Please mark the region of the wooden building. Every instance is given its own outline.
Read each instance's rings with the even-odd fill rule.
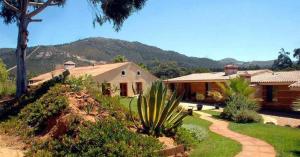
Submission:
[[[224,83],[232,78],[239,77],[243,77],[250,81],[251,86],[253,86],[256,90],[255,97],[257,101],[261,104],[263,108],[266,108],[282,110],[290,110],[293,103],[297,98],[300,98],[300,82],[298,82],[300,79],[300,71],[275,72],[266,69],[262,70],[239,71],[237,66],[232,65],[228,65],[224,67],[224,72],[197,73],[175,78],[164,80],[164,82],[171,90],[175,90],[179,93],[184,94],[183,101],[196,101],[196,94],[199,93],[205,96],[204,102],[212,102],[214,101],[208,94],[209,91],[218,91],[221,93],[223,92],[217,84],[218,83]]]

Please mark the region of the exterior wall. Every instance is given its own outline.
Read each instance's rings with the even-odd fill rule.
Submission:
[[[120,95],[120,83],[127,83],[127,96],[131,97],[135,95],[135,94],[132,88],[136,89],[136,82],[142,82],[142,87],[144,92],[145,91],[150,87],[153,82],[157,80],[157,78],[147,71],[141,68],[133,63],[130,63],[123,66],[113,70],[97,76],[92,77],[99,83],[103,83],[105,82],[110,83],[112,89],[118,89],[110,94],[115,95]],[[126,75],[122,76],[122,74],[121,74],[124,69]],[[140,76],[136,75],[139,70],[140,72]]]
[[[278,110],[291,110],[292,105],[294,101],[298,98],[300,98],[300,91],[296,91],[292,90],[287,86],[289,85],[273,85],[273,100],[272,102],[268,102],[267,99],[267,87],[266,85],[262,85],[257,87],[262,91],[259,92],[261,93],[255,96],[260,99],[260,104],[262,105],[262,109],[263,108]]]
[[[75,64],[64,64],[64,68],[65,70],[75,68]]]
[[[169,84],[169,88],[170,88],[170,84],[174,84],[177,93],[182,95],[184,94],[187,101],[196,101],[196,93],[199,93],[204,95],[205,96],[206,96],[206,82],[193,82],[189,83],[166,83]],[[222,91],[219,86],[218,86],[216,82],[208,82],[210,85],[210,90],[208,91],[217,91],[221,93],[222,93]],[[207,98],[203,101],[210,102],[214,102],[214,100],[210,97],[206,97]],[[186,95],[187,94],[187,85],[190,86],[190,90],[189,95]]]

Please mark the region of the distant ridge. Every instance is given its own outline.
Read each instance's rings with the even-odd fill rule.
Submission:
[[[69,43],[56,45],[41,46],[27,61],[29,71],[36,74],[50,71],[65,61],[70,60],[74,61],[78,65],[89,65],[92,63],[102,61],[111,61],[116,55],[124,55],[130,61],[138,63],[143,63],[147,65],[153,64],[154,61],[164,62],[171,61],[178,63],[178,65],[187,68],[193,68],[200,67],[212,69],[222,69],[224,65],[231,61],[240,65],[245,66],[255,64],[266,67],[271,66],[269,61],[242,62],[231,58],[228,58],[218,61],[206,58],[189,57],[174,51],[163,50],[156,47],[143,44],[139,42],[129,42],[124,40],[96,37],[94,38],[88,38]],[[0,48],[0,56],[8,67],[9,68],[15,65],[15,60],[14,49],[8,48]],[[37,47],[29,47],[28,53],[32,52]]]

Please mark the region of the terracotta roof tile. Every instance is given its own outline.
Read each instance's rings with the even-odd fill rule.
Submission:
[[[251,78],[251,82],[256,83],[294,83],[300,80],[300,71],[286,71],[284,72],[279,72],[265,73],[258,75],[254,76]]]
[[[70,69],[69,69],[71,77],[72,76],[82,76],[88,74],[86,75],[96,76],[104,73],[130,63],[131,62],[124,62],[122,63],[118,63],[99,65],[92,66],[78,67]],[[38,76],[30,79],[30,81],[38,82],[33,84],[35,84],[44,82],[51,79],[52,78],[59,75],[60,74],[65,70],[63,69],[58,69]]]
[[[238,71],[237,74],[229,75],[225,75],[225,72],[219,72],[201,73],[197,73],[184,76],[170,79],[166,80],[163,81],[167,82],[197,82],[214,81],[223,81],[227,80],[231,78],[234,78],[240,75],[245,74],[249,74],[252,76],[254,76],[263,73],[270,72],[270,70],[265,70],[265,69],[263,70],[256,70],[242,71]]]

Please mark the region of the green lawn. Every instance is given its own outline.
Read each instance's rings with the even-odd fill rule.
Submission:
[[[300,157],[300,129],[294,128],[283,127],[279,126],[263,124],[259,123],[248,124],[244,124],[230,123],[230,129],[234,131],[254,137],[264,140],[274,146],[276,150],[277,154],[277,156],[284,157]]]
[[[236,155],[237,153],[241,151],[241,145],[238,143],[234,141],[209,131],[208,127],[212,124],[211,123],[207,121],[201,119],[197,117],[196,113],[193,117],[189,116],[184,119],[184,124],[191,124],[200,126],[207,129],[208,131],[208,138],[194,147],[190,155],[190,156],[195,157],[201,156],[204,157],[232,157]],[[121,100],[121,104],[123,104],[127,108],[130,101],[130,99],[126,98],[122,98]],[[132,109],[133,111],[137,111],[136,106],[136,100],[132,105]]]
[[[129,108],[129,104],[131,100],[131,98],[121,98],[120,101],[120,103],[126,107],[127,108]],[[131,104],[132,110],[133,112],[137,112],[137,99],[135,98],[132,102],[132,106]]]
[[[207,113],[212,115],[213,116],[219,116],[220,114],[221,113],[213,110],[201,110],[201,112]]]

